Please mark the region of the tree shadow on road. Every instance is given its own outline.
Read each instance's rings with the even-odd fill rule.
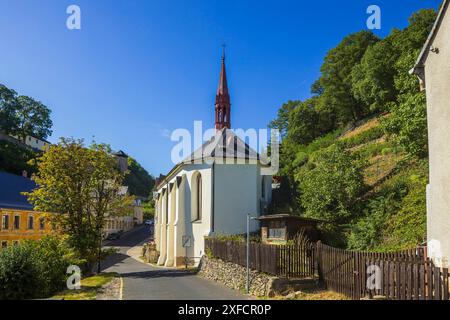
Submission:
[[[176,278],[189,276],[193,276],[196,274],[193,272],[182,270],[150,270],[148,271],[137,272],[125,273],[121,274],[121,276],[129,278],[141,278],[145,279],[156,278]]]

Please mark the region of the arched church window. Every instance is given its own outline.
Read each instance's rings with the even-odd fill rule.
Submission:
[[[194,176],[193,183],[193,192],[192,196],[193,208],[193,221],[198,221],[202,220],[202,177],[200,173],[198,173]]]
[[[197,204],[197,220],[201,220],[202,218],[202,178],[200,174],[197,177],[197,196],[196,200]]]

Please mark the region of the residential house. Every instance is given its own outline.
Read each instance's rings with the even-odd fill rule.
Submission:
[[[33,206],[28,202],[25,196],[20,193],[25,192],[29,192],[36,188],[34,182],[25,176],[19,176],[4,172],[0,172],[0,247],[4,248],[11,245],[15,245],[26,239],[33,240],[39,240],[44,236],[51,233],[52,229],[49,219],[50,214],[36,211],[33,210]]]
[[[417,63],[412,72],[420,78],[421,89],[426,90],[427,104],[428,131],[429,147],[429,184],[427,188],[427,232],[428,254],[438,266],[450,267],[450,12],[449,8],[450,0],[445,0],[442,4],[436,21],[419,57]]]

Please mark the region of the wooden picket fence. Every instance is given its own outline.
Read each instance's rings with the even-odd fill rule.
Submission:
[[[336,248],[317,242],[302,241],[301,243],[286,245],[274,245],[255,243],[250,243],[250,257],[249,262],[250,268],[262,272],[286,278],[318,278],[326,289],[343,294],[352,299],[358,300],[365,297],[381,296],[395,300],[449,300],[449,272],[447,268],[438,268],[428,259],[424,248],[419,248],[389,253],[379,253],[350,251]],[[246,267],[246,244],[242,242],[221,240],[208,237],[205,241],[206,252],[216,258]]]
[[[304,242],[300,244],[284,245],[272,245],[256,243],[250,243],[249,265],[251,269],[270,274],[290,278],[307,278],[316,276],[315,260],[315,244],[308,242]],[[215,257],[227,262],[231,262],[242,266],[246,266],[246,243],[235,241],[229,241],[210,238],[205,239],[205,251]]]
[[[448,269],[435,267],[431,261],[426,258],[424,248],[420,248],[390,253],[378,253],[349,251],[331,247],[318,242],[316,247],[318,259],[319,272],[321,281],[327,289],[343,294],[353,299],[360,299],[364,297],[383,296],[388,299],[403,300],[449,300],[449,276]]]

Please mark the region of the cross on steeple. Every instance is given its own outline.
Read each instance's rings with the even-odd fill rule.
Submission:
[[[225,53],[226,47],[226,43],[223,43],[222,46],[222,60],[225,60]]]
[[[231,129],[231,123],[230,119],[231,111],[230,94],[229,96],[227,81],[225,63],[225,49],[226,45],[224,43],[222,46],[223,50],[222,55],[222,62],[218,88],[217,90],[215,106],[215,124],[216,130],[220,130],[224,128]]]

